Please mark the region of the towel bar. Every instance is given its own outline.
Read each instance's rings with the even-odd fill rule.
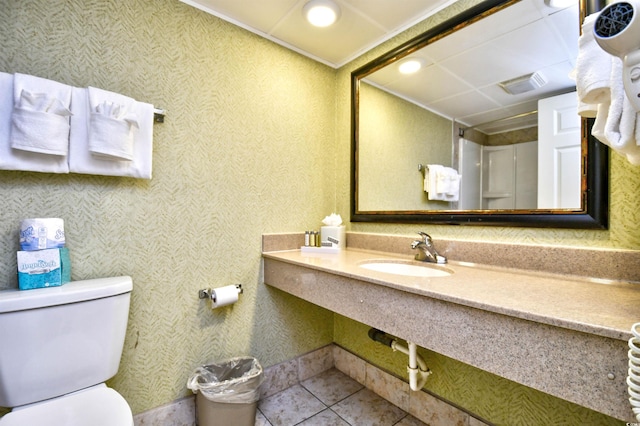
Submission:
[[[163,123],[164,121],[166,111],[163,109],[158,108],[154,108],[153,113],[154,111],[154,122],[159,123]]]
[[[418,171],[422,173],[423,176],[425,176],[427,172],[427,166],[426,166],[421,163],[419,163],[418,166]]]

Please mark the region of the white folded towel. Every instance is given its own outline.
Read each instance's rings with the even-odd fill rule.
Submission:
[[[11,134],[11,147],[17,149],[46,154],[67,156],[68,152],[69,140],[69,117],[72,113],[60,100],[45,93],[32,93],[23,89],[17,103],[15,105],[12,113]]]
[[[425,171],[424,186],[424,191],[428,193],[428,199],[431,200],[438,200],[436,201],[444,200],[444,194],[437,191],[437,187],[438,173],[444,167],[441,165],[431,164],[427,166],[427,170]]]
[[[93,155],[89,149],[89,126],[91,111],[89,96],[89,89],[81,88],[74,88],[72,95],[72,109],[70,140],[69,166],[71,172],[76,173],[115,176],[125,176],[138,178],[151,179],[152,175],[153,105],[132,100],[133,103],[127,104],[128,112],[134,114],[139,128],[133,134],[133,155],[130,161],[123,160],[117,161]],[[119,105],[125,105],[119,96],[124,96],[94,88],[94,93],[103,92],[109,97],[97,99],[93,111],[100,103],[109,102]],[[113,114],[113,110],[106,113]],[[120,109],[117,114],[121,113]],[[107,106],[103,104],[103,108]]]
[[[579,50],[574,73],[579,101],[578,112],[582,117],[595,118],[591,132],[594,137],[614,150],[626,156],[629,162],[635,165],[640,165],[640,130],[639,115],[631,104],[625,92],[622,77],[623,63],[621,59],[606,52],[595,41],[593,33],[593,25],[598,14],[593,14],[585,18],[582,28],[582,34],[579,40]]]
[[[582,33],[578,42],[578,55],[576,61],[575,75],[578,97],[582,103],[596,105],[603,102],[607,102],[609,98],[611,70],[612,66],[612,56],[602,50],[595,40],[593,32],[594,23],[599,14],[595,13],[585,17],[582,27]],[[593,107],[590,111],[596,110]]]
[[[16,73],[14,77],[14,87],[13,91],[14,107],[12,119],[11,144],[12,148],[26,151],[65,156],[68,152],[69,126],[71,87],[55,81],[24,74]]]
[[[458,201],[459,197],[460,183],[460,176],[455,169],[439,165],[433,164],[427,166],[427,171],[425,172],[424,189],[428,194],[428,200],[449,201]]]
[[[597,115],[598,105],[600,104],[587,104],[579,100],[578,103],[578,115],[585,118],[595,118]]]
[[[17,170],[56,173],[68,173],[69,170],[66,157],[61,155],[52,155],[16,149],[11,148],[11,124],[14,107],[19,99],[15,97],[15,87],[18,83],[23,89],[30,90],[25,87],[25,82],[35,83],[31,87],[34,92],[51,94],[48,87],[56,87],[57,83],[49,86],[49,81],[35,77],[20,75],[20,77],[5,73],[0,73],[0,170]],[[64,94],[57,93],[55,97],[64,104],[65,100]],[[60,85],[69,89],[69,101],[70,99],[71,87]],[[44,80],[45,85],[41,86],[42,80]]]
[[[596,121],[606,117],[604,124],[604,138],[599,140],[609,146],[613,149],[625,155],[630,162],[635,165],[640,164],[640,146],[636,144],[638,130],[637,126],[638,114],[626,95],[623,85],[622,76],[622,60],[616,57],[614,57],[611,73],[611,102],[606,114],[601,114],[605,117],[598,117]],[[597,123],[598,127],[595,133],[592,132],[597,138],[600,134],[600,129],[601,123]]]
[[[129,161],[133,160],[133,149],[135,134],[139,127],[135,111],[136,107],[136,100],[122,95],[90,87],[88,88],[90,109],[89,130],[89,151],[94,155],[102,159],[118,161],[122,160]]]
[[[445,201],[458,201],[460,184],[460,177],[455,169],[448,167],[442,167],[437,173],[438,175],[436,188],[439,193],[443,194]]]
[[[609,142],[605,136],[605,126],[608,118],[608,114],[610,106],[610,99],[609,101],[601,103],[597,105],[596,115],[595,120],[591,132],[594,137],[607,146],[611,146],[610,142]]]

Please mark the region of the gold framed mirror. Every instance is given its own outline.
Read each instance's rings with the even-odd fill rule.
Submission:
[[[593,6],[583,4],[554,9],[544,0],[486,0],[358,68],[351,73],[352,125],[351,169],[351,221],[356,222],[422,223],[605,229],[608,225],[608,148],[591,136],[592,119],[579,118],[576,106],[556,105],[556,98],[576,103],[575,84],[567,76],[574,66],[581,19]],[[420,72],[408,77],[399,77],[397,66],[415,58],[424,66]],[[441,194],[434,182],[445,182],[433,172],[441,166],[455,175]],[[549,135],[565,134],[560,145],[548,142]]]

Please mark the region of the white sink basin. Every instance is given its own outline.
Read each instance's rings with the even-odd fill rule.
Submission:
[[[442,277],[451,275],[453,272],[450,270],[426,264],[418,264],[414,262],[409,263],[400,261],[387,261],[382,260],[378,261],[372,261],[363,263],[359,265],[360,267],[375,271],[398,275],[421,277]]]

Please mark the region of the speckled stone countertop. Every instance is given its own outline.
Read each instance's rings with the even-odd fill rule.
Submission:
[[[449,263],[442,266],[454,273],[443,277],[415,277],[378,272],[360,267],[362,263],[377,260],[411,262],[415,253],[410,249],[412,237],[405,236],[347,233],[347,248],[336,254],[306,254],[299,249],[303,239],[301,234],[263,234],[264,280],[265,284],[433,351],[513,381],[623,420],[632,421],[633,417],[626,395],[627,345],[632,324],[640,321],[640,251],[607,250],[476,242],[433,240],[439,253],[448,257]]]
[[[346,249],[337,254],[303,254],[300,250],[265,252],[264,257],[323,271],[441,300],[536,322],[616,339],[626,340],[631,336],[630,329],[633,323],[640,321],[640,284],[627,282],[519,270],[452,261],[445,265],[428,264],[428,267],[443,268],[452,271],[452,275],[441,277],[414,277],[373,271],[358,266],[371,260],[408,261],[412,258],[402,255],[368,250]]]

